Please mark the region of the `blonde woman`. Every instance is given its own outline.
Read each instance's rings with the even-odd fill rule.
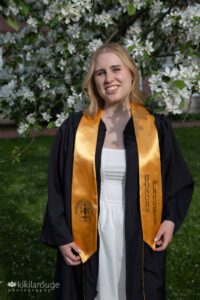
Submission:
[[[109,43],[98,48],[92,55],[88,72],[83,82],[83,89],[88,95],[89,103],[85,110],[73,114],[63,123],[58,132],[52,150],[49,168],[49,197],[41,237],[41,241],[58,250],[56,269],[56,280],[60,285],[55,294],[56,299],[75,300],[165,300],[165,267],[166,249],[172,239],[174,233],[180,226],[184,219],[193,193],[194,183],[179,147],[169,121],[165,115],[153,113],[146,108],[139,86],[138,70],[135,63],[124,48],[116,43]]]

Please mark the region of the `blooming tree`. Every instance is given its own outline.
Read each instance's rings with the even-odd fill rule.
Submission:
[[[0,1],[0,12],[9,25],[16,31],[0,34],[0,111],[13,120],[18,124],[18,132],[22,134],[27,133],[30,128],[36,128],[60,126],[63,121],[71,112],[80,110],[87,103],[88,99],[81,89],[81,83],[88,66],[90,54],[104,42],[115,41],[125,46],[136,61],[142,78],[148,77],[152,94],[147,98],[147,102],[158,110],[160,109],[175,113],[182,113],[184,98],[190,98],[192,94],[200,92],[200,56],[199,51],[200,25],[200,5],[197,1],[123,0],[26,0]],[[167,58],[170,63],[165,64]]]

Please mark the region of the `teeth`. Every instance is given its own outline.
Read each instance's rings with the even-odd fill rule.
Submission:
[[[105,90],[110,91],[114,90],[118,87],[116,86],[111,86],[113,87],[109,87]]]

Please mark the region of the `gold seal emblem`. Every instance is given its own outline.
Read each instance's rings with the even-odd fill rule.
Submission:
[[[90,222],[92,217],[93,212],[93,208],[91,202],[87,200],[82,200],[78,201],[75,207],[75,215],[79,221],[84,222]]]

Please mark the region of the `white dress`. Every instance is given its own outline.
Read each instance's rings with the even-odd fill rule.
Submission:
[[[100,205],[100,211],[98,224],[98,228],[100,240],[99,251],[99,270],[97,284],[97,291],[98,293],[95,300],[126,300],[125,285],[125,244],[124,221],[125,197],[125,187],[126,165],[125,149],[120,149],[102,148],[101,167],[101,182]]]

